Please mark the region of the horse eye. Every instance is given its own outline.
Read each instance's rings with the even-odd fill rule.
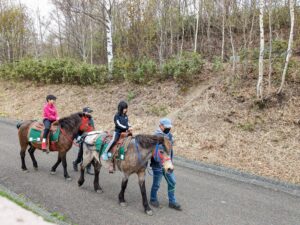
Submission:
[[[163,154],[165,152],[162,150],[160,150],[160,153]]]

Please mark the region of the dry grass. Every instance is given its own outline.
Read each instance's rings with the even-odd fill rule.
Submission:
[[[81,110],[86,104],[95,110],[94,116],[97,129],[109,130],[113,128],[112,118],[116,110],[116,106],[120,99],[130,100],[129,109],[129,118],[134,127],[136,133],[152,133],[155,128],[160,117],[167,115],[174,119],[174,127],[173,132],[176,139],[175,154],[191,159],[230,167],[256,174],[299,184],[300,180],[300,141],[299,126],[295,121],[299,119],[300,89],[294,86],[284,99],[283,104],[279,104],[277,99],[271,98],[267,105],[267,109],[261,110],[254,104],[254,84],[243,84],[243,88],[234,88],[228,89],[224,82],[219,82],[209,86],[204,83],[192,89],[185,96],[179,95],[180,89],[174,82],[167,82],[150,86],[134,86],[129,84],[115,85],[101,88],[70,86],[64,85],[34,86],[29,83],[6,83],[0,82],[0,115],[21,119],[41,118],[41,112],[45,97],[49,92],[58,96],[57,105],[60,117]],[[219,79],[213,79],[216,83]]]

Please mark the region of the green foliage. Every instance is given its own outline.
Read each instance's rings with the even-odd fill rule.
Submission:
[[[157,71],[157,67],[156,63],[153,60],[145,58],[140,61],[138,61],[134,64],[135,66],[135,70],[134,72],[129,74],[127,78],[130,81],[136,83],[145,83],[151,80],[156,75]]]
[[[285,40],[273,40],[272,43],[272,56],[273,58],[277,58],[279,57],[283,58],[285,57],[288,45],[288,42]],[[258,60],[259,58],[259,48],[254,48],[250,49],[242,49],[240,52],[240,56],[242,60],[248,59],[251,60]],[[266,45],[265,48],[264,55],[264,59],[268,59],[269,58],[269,54],[270,48],[269,50],[269,45]]]
[[[253,132],[255,129],[255,125],[254,123],[246,122],[244,123],[240,123],[238,124],[238,128],[239,128],[244,131],[251,132]]]
[[[108,82],[108,71],[106,65],[93,65],[76,61],[72,59],[44,59],[40,60],[32,59],[24,59],[13,63],[8,63],[0,65],[0,78],[3,79],[21,81],[25,80],[37,83],[50,84],[65,84],[86,85],[103,84]],[[113,81],[118,82],[127,81],[138,84],[144,84],[154,79],[166,79],[171,78],[180,83],[192,83],[203,67],[203,61],[200,55],[195,53],[184,53],[181,58],[175,57],[171,58],[165,62],[160,72],[158,69],[158,65],[154,60],[147,58],[138,59],[124,58],[116,58],[114,61],[113,74]]]
[[[72,84],[85,85],[100,84],[104,84],[107,80],[107,70],[106,66],[97,66],[84,63],[80,63],[74,60],[68,59],[49,59],[41,60],[29,59],[25,59],[20,61],[8,64],[4,64],[0,66],[0,78],[4,79],[15,80],[19,81],[24,80],[33,81],[37,83],[58,84],[56,83]]]
[[[52,214],[51,212],[51,216],[56,218],[61,221],[65,221],[64,222],[67,220],[65,216],[57,212],[53,212]]]
[[[169,113],[167,108],[165,107],[167,106],[157,105],[159,106],[155,105],[153,106],[151,106],[148,111],[152,114],[156,116],[165,116]]]
[[[168,60],[163,64],[162,69],[162,77],[165,78],[170,78],[170,77],[174,78],[177,82],[182,83],[189,83],[193,82],[196,77],[201,71],[203,67],[203,61],[201,55],[197,53],[185,52],[181,57],[177,56],[178,57],[173,57]]]
[[[128,74],[132,73],[134,70],[134,62],[132,59],[123,57],[119,57],[121,58],[115,58],[113,61],[113,77],[114,81],[121,81],[127,78],[128,76]]]
[[[127,95],[127,101],[130,102],[136,97],[136,93],[132,91],[129,91]]]
[[[114,60],[114,65],[113,74],[114,80],[120,80],[124,79],[130,82],[141,84],[147,83],[149,81],[156,75],[157,71],[157,66],[155,62],[151,59],[145,58],[138,60],[131,59],[127,58],[118,58]]]
[[[221,57],[219,57],[215,56],[214,58],[213,56],[213,71],[217,72],[223,70],[223,64],[221,60]]]

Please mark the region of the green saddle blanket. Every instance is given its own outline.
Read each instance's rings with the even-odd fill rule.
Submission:
[[[30,129],[29,138],[29,142],[41,142],[42,140],[42,136],[41,138],[42,131],[40,130],[34,129],[36,128],[32,128]],[[60,134],[60,129],[57,129],[55,133],[50,132],[50,142],[58,142],[58,141]]]
[[[105,136],[99,136],[96,140],[95,144],[96,148],[96,150],[99,154],[99,156],[101,156],[107,147],[109,143],[105,140],[107,140]],[[118,153],[116,154],[118,154],[116,158],[116,159],[120,160],[124,160],[125,158],[125,149],[123,144],[122,146],[117,149]]]

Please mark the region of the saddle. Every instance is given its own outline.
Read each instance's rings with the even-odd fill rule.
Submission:
[[[124,160],[125,158],[125,153],[130,142],[132,138],[132,134],[130,133],[124,132],[122,133],[121,133],[120,137],[116,143],[110,150],[111,155],[112,155],[111,159],[114,163],[115,160]],[[99,155],[100,157],[108,145],[111,140],[112,136],[112,135],[107,132],[106,132],[102,135],[95,138],[97,139],[94,140],[96,148],[96,151],[99,152]]]
[[[114,161],[116,159],[120,160],[124,160],[125,158],[125,153],[127,150],[127,148],[132,138],[132,133],[124,132],[122,133],[121,133],[120,137],[116,144],[112,147],[110,151],[112,155],[112,160]],[[116,154],[117,153],[119,154]]]
[[[42,142],[43,135],[44,131],[45,128],[43,123],[38,121],[35,121],[30,125],[28,134],[28,140],[29,142],[38,143]],[[50,131],[48,137],[49,142],[58,142],[58,139],[60,134],[60,130],[58,124],[58,122],[54,122],[51,124]]]

